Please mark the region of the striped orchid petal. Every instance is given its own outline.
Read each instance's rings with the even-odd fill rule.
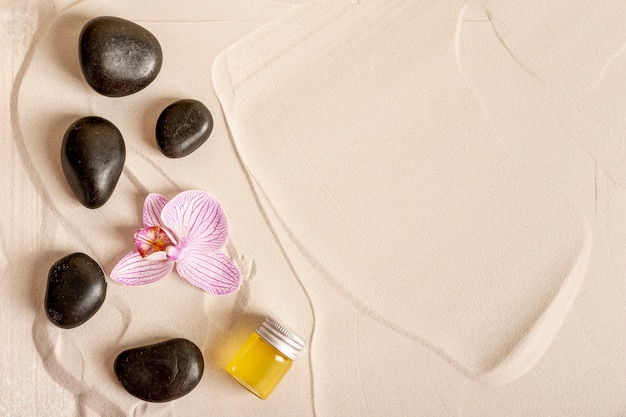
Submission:
[[[159,226],[163,228],[164,227],[161,221],[161,213],[163,208],[168,202],[167,198],[159,194],[154,193],[150,193],[146,198],[144,202],[143,213],[143,221],[144,227]]]
[[[179,244],[184,248],[188,247],[210,252],[215,252],[225,245],[228,238],[228,227],[225,215],[218,201],[206,193],[199,191],[186,191],[179,194],[163,207],[161,214],[161,219],[165,227],[179,240]]]
[[[176,263],[176,269],[179,275],[180,275],[192,284],[214,295],[224,295],[229,294],[239,289],[242,281],[241,273],[237,267],[227,256],[220,252],[211,253],[203,251],[186,251],[184,256],[179,259]]]
[[[115,266],[110,275],[111,279],[121,284],[130,286],[143,285],[157,281],[167,276],[172,271],[174,263],[167,261],[156,261],[143,258],[136,249],[128,254]]]

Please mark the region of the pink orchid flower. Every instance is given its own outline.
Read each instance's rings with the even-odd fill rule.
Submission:
[[[170,201],[162,195],[151,193],[145,199],[143,211],[143,228],[134,235],[136,249],[129,253],[115,266],[110,275],[111,279],[121,284],[134,286],[151,283],[166,277],[176,265],[176,272],[192,284],[212,294],[221,295],[232,293],[240,287],[242,279],[240,269],[220,250],[228,240],[228,228],[225,215],[218,201],[205,192],[199,191],[186,191],[179,194]]]

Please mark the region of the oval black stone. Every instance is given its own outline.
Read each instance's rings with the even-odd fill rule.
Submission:
[[[130,349],[119,354],[115,360],[114,371],[118,379],[127,391],[134,396],[143,400],[151,402],[166,402],[182,397],[194,389],[201,379],[204,368],[204,363],[201,351],[193,342],[181,338],[177,338],[154,344]]]
[[[59,327],[67,329],[76,327],[82,324],[92,317],[100,308],[105,300],[107,286],[104,273],[99,265],[90,257],[83,253],[73,253],[55,262],[49,272],[44,304],[47,315],[51,322]]]
[[[178,158],[186,156],[198,149],[209,137],[213,128],[213,119],[209,110],[204,104],[197,100],[189,99],[183,99],[173,103],[164,109],[157,121],[156,128],[156,137],[157,143],[162,153],[166,156],[172,158]]]
[[[61,158],[62,167],[69,186],[80,202],[87,208],[99,208],[110,198],[122,172],[125,160],[126,152],[123,138],[117,127],[110,122],[100,117],[91,116],[79,119],[70,126],[65,134],[62,145]]]
[[[118,97],[130,95],[141,90],[150,84],[156,77],[161,69],[163,56],[161,47],[156,37],[143,27],[125,19],[108,16],[101,16],[93,19],[86,23],[81,32],[79,39],[79,56],[80,64],[85,80],[97,92],[108,97]]]

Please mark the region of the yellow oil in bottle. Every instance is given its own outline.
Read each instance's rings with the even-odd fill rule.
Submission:
[[[260,328],[247,339],[227,366],[227,371],[237,382],[262,399],[267,399],[291,367],[299,352],[304,346],[305,342],[292,332],[268,316]]]

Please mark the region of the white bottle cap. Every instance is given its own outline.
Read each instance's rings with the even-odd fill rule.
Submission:
[[[257,330],[257,334],[276,349],[292,360],[296,359],[299,353],[304,347],[306,343],[303,339],[298,336],[290,329],[268,316],[263,323]]]

